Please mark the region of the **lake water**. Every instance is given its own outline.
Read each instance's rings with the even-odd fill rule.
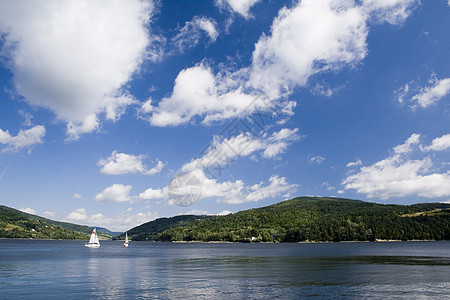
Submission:
[[[442,299],[450,297],[450,242],[337,243],[309,244],[231,244],[131,242],[129,248],[122,247],[122,243],[117,241],[102,241],[99,249],[84,248],[82,241],[0,240],[0,299],[27,298],[53,298],[57,299],[98,298],[115,299],[138,298],[175,299],[197,298],[204,299],[217,298],[294,299],[310,297],[320,298],[407,298],[411,299],[430,298]]]

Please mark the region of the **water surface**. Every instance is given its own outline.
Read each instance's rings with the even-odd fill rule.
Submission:
[[[83,247],[84,242],[78,241],[0,240],[0,298],[53,298],[57,299],[94,297],[114,299],[137,298],[168,299],[205,298],[224,298],[287,299],[312,297],[317,298],[370,298],[377,299],[389,297],[417,299],[422,298],[444,299],[450,295],[450,242],[337,243],[305,244],[228,244],[131,242],[129,248],[124,248],[120,241],[102,241],[101,248],[93,249]]]

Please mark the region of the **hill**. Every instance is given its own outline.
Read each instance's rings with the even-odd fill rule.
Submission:
[[[89,236],[92,231],[92,228],[88,226],[79,225],[66,222],[61,222],[52,220],[20,211],[6,206],[0,205],[0,238],[25,238],[48,239],[89,239]],[[109,239],[111,236],[100,231],[98,234],[100,239]]]
[[[243,211],[229,215],[197,220],[186,225],[170,228],[157,235],[155,241],[194,241],[265,242],[277,241],[283,242],[322,241],[373,241],[378,239],[389,240],[450,240],[450,204],[430,203],[408,205],[385,205],[349,199],[318,197],[301,197],[284,201],[270,206]]]
[[[153,221],[148,222],[133,228],[128,231],[128,237],[132,240],[136,241],[149,240],[154,240],[157,235],[170,228],[181,226],[186,226],[198,220],[206,219],[212,217],[208,216],[184,215],[177,216],[168,218],[160,218]],[[123,233],[113,238],[113,239],[117,239],[124,240],[126,235]]]

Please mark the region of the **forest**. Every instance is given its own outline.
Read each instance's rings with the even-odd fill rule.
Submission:
[[[428,203],[409,205],[386,205],[355,200],[337,198],[315,197],[301,197],[284,201],[270,206],[248,210],[225,216],[219,216],[196,220],[183,226],[172,227],[160,233],[154,239],[158,241],[191,241],[254,242],[306,242],[311,241],[320,242],[395,240],[450,240],[450,205],[441,203]]]

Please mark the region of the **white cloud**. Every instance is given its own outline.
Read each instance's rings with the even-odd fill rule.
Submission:
[[[441,173],[434,171],[435,165],[430,157],[425,157],[421,159],[413,159],[409,157],[418,149],[424,148],[419,143],[420,135],[416,134],[412,134],[404,143],[393,148],[394,152],[391,156],[376,163],[370,166],[362,167],[357,174],[348,176],[343,182],[345,189],[354,189],[359,193],[366,194],[368,198],[373,198],[388,199],[392,197],[403,197],[413,195],[429,198],[448,196],[450,195],[450,171],[448,170]]]
[[[188,206],[193,204],[197,201],[202,199],[215,198],[218,202],[222,202],[230,204],[239,204],[247,202],[254,202],[269,198],[273,198],[285,194],[289,194],[295,191],[298,186],[295,184],[289,184],[285,177],[278,177],[276,174],[270,177],[268,184],[261,183],[251,186],[247,185],[241,180],[219,182],[217,179],[212,179],[208,178],[203,170],[199,169],[195,169],[183,176],[182,179],[190,178],[190,182],[182,180],[175,187],[170,185],[160,189],[149,188],[138,196],[139,199],[144,199],[149,200],[154,199],[169,198],[169,205],[177,205]],[[191,190],[195,187],[195,191]],[[194,196],[193,192],[197,193]]]
[[[440,137],[433,139],[432,144],[423,148],[424,151],[442,151],[447,149],[450,148],[450,134],[447,134]]]
[[[216,22],[212,19],[204,17],[200,17],[196,16],[190,21],[186,22],[185,27],[181,28],[179,33],[174,37],[172,41],[180,52],[182,52],[186,49],[194,47],[198,44],[202,36],[203,31],[209,38],[209,42],[215,42],[219,34],[217,30],[217,26]]]
[[[146,212],[132,213],[132,208],[129,208],[121,213],[114,217],[107,217],[100,213],[90,215],[83,207],[72,212],[68,215],[66,219],[70,222],[75,222],[89,225],[90,226],[98,226],[107,228],[113,231],[125,231],[132,228],[155,219],[159,217],[157,212]]]
[[[404,22],[411,13],[418,3],[418,0],[362,0],[362,7],[370,14],[374,17],[377,22],[387,22],[391,24],[396,25]]]
[[[59,120],[68,122],[67,132],[69,139],[77,139],[83,133],[90,132],[98,128],[98,122],[92,122],[99,113],[105,112],[107,119],[116,120],[124,111],[124,107],[132,103],[132,99],[122,88],[139,68],[142,60],[153,55],[147,52],[152,40],[147,29],[153,9],[153,2],[133,0],[124,2],[108,1],[55,1],[2,1],[0,5],[0,31],[4,39],[3,49],[11,61],[10,67],[14,77],[14,83],[18,92],[32,105],[48,108],[54,112]]]
[[[246,202],[256,202],[262,200],[262,199],[273,198],[282,194],[286,192],[292,192],[299,186],[295,184],[288,184],[285,177],[278,177],[276,174],[270,177],[268,185],[264,186],[262,181],[258,184],[252,186],[248,189],[252,192],[248,193],[245,198]]]
[[[265,158],[276,158],[279,154],[284,153],[291,142],[296,141],[300,139],[298,132],[298,128],[292,129],[284,128],[279,131],[274,133],[265,141],[264,146],[265,149],[262,155]]]
[[[138,198],[143,200],[162,199],[167,197],[167,193],[161,189],[156,189],[148,188],[148,189],[138,195]]]
[[[311,76],[321,72],[339,71],[344,68],[357,66],[367,54],[366,40],[368,33],[367,23],[372,15],[384,14],[391,16],[385,20],[396,24],[408,16],[411,1],[399,0],[384,1],[379,4],[369,1],[357,5],[354,1],[340,0],[309,1],[305,0],[290,8],[281,9],[271,28],[270,36],[263,34],[255,45],[251,66],[232,72],[221,71],[215,75],[210,68],[203,63],[183,70],[178,75],[171,95],[162,99],[155,108],[148,100],[140,110],[151,114],[148,119],[153,126],[173,126],[187,123],[198,117],[204,124],[235,117],[243,112],[248,114],[267,108],[251,104],[257,95],[263,95],[271,105],[276,104],[280,107],[290,107],[288,113],[292,114],[293,102],[286,99],[296,86],[305,86]],[[219,8],[226,2],[218,1]],[[330,95],[331,89],[325,93]]]
[[[147,175],[153,175],[157,174],[161,172],[163,168],[166,164],[159,160],[157,160],[157,162],[155,166],[149,170],[144,173]]]
[[[244,17],[247,18],[251,17],[251,15],[248,11],[257,3],[261,1],[259,0],[216,0],[215,2],[217,6],[221,9],[226,9],[232,12],[238,13]]]
[[[74,141],[79,139],[82,134],[89,133],[95,130],[99,130],[99,122],[96,114],[93,114],[89,115],[83,120],[79,122],[73,122],[69,121],[67,124],[66,129],[66,134],[67,136],[65,140],[68,141]]]
[[[263,35],[256,44],[253,54],[250,82],[253,87],[261,89],[268,95],[272,97],[278,97],[284,92],[289,93],[294,86],[304,86],[311,75],[328,70],[338,70],[346,66],[354,66],[362,60],[367,54],[366,43],[367,32],[366,23],[366,15],[359,6],[354,6],[350,1],[329,1],[301,1],[291,9],[285,8],[281,9],[278,16],[273,22],[270,36]]]
[[[355,162],[350,162],[345,166],[348,167],[355,167],[363,165],[362,164],[362,162],[358,157]]]
[[[411,152],[412,151],[413,151],[414,146],[419,145],[421,136],[419,135],[421,134],[413,133],[405,142],[405,143],[394,147],[393,149],[395,154],[406,154]]]
[[[26,130],[20,130],[16,136],[11,135],[8,130],[4,131],[0,128],[0,143],[7,146],[2,150],[5,152],[15,152],[27,147],[30,147],[35,144],[42,144],[46,131],[45,127],[41,125],[36,126]]]
[[[78,209],[77,209],[69,214],[67,217],[68,220],[73,221],[83,221],[88,219],[87,212],[86,214],[86,209],[82,208]]]
[[[20,208],[19,210],[26,213],[34,215],[36,215],[36,211],[34,209],[30,208]]]
[[[222,216],[232,214],[232,212],[228,210],[224,210],[220,212],[215,215]]]
[[[74,195],[74,199],[81,199],[82,197],[80,194],[76,193]]]
[[[100,159],[97,163],[97,165],[102,167],[100,171],[102,174],[115,175],[125,174],[132,173],[140,173],[148,175],[153,175],[159,173],[165,165],[164,163],[157,159],[157,163],[152,169],[148,169],[146,165],[141,161],[147,157],[144,155],[136,155],[121,153],[116,152],[118,151],[113,151],[110,156],[106,159]]]
[[[45,211],[41,214],[45,217],[48,218],[53,218],[56,214],[55,212],[49,211]]]
[[[398,102],[402,104],[407,100],[411,105],[411,109],[417,109],[418,107],[425,108],[437,103],[438,102],[449,94],[450,94],[450,78],[438,79],[436,75],[433,72],[428,80],[428,85],[421,87],[414,81],[411,81],[407,83],[402,87],[395,91],[397,98]]]
[[[214,76],[210,68],[204,64],[199,64],[197,66],[185,69],[180,72],[175,80],[172,96],[164,98],[159,102],[157,107],[152,107],[148,100],[144,105],[140,112],[151,111],[152,113],[149,119],[150,123],[155,126],[173,126],[187,123],[196,116],[203,117],[203,123],[207,124],[216,121],[227,119],[238,115],[252,104],[251,111],[265,108],[262,102],[255,102],[255,96],[243,93],[240,88],[230,91],[229,85],[233,85],[228,78],[223,79],[221,75]]]
[[[182,166],[181,171],[184,172],[190,172],[198,168],[205,169],[215,166],[218,167],[225,167],[227,166],[238,157],[246,157],[258,151],[262,151],[261,156],[265,158],[276,158],[279,154],[283,153],[292,142],[300,139],[297,128],[292,129],[284,128],[279,131],[274,133],[270,136],[263,136],[259,138],[249,133],[241,133],[227,139],[216,136],[203,156],[192,161]]]
[[[127,202],[132,200],[132,199],[129,194],[130,190],[132,189],[132,185],[113,184],[113,185],[104,189],[103,192],[99,193],[95,196],[95,201],[98,202]]]
[[[433,78],[429,81],[431,85],[420,89],[420,92],[412,97],[410,101],[414,103],[413,108],[419,106],[425,108],[431,105],[436,103],[444,97],[450,93],[450,78],[447,78],[439,80],[435,77],[431,77]]]
[[[321,164],[322,162],[326,160],[326,158],[319,155],[315,156],[314,156],[309,159],[309,161],[310,163]]]

